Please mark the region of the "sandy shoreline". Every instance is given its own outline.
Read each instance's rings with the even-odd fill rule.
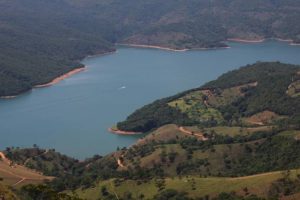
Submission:
[[[31,88],[31,90],[35,88],[40,88],[49,87],[54,85],[65,79],[70,77],[85,70],[86,70],[86,66],[84,66],[80,68],[77,68],[66,73],[53,79],[51,82],[44,84],[36,85]],[[94,57],[98,56],[111,54],[117,52],[115,51],[110,51],[108,52],[99,54],[91,55],[86,56],[86,58]],[[30,91],[29,89],[28,91],[26,91],[14,96],[0,96],[0,99],[12,99],[17,97],[23,93]]]
[[[199,48],[183,49],[174,49],[166,47],[157,46],[153,45],[149,45],[135,44],[130,44],[116,43],[116,45],[121,46],[133,47],[138,48],[142,48],[157,49],[169,51],[178,52],[183,52],[197,50],[206,50],[223,49],[227,49],[232,48],[228,46],[224,47],[218,47],[206,48],[202,47],[204,48]]]
[[[143,133],[140,132],[127,131],[117,130],[119,129],[108,128],[108,131],[114,134],[121,135],[138,135]]]
[[[81,67],[83,68],[78,68],[73,70],[58,77],[52,80],[51,82],[44,84],[34,86],[34,88],[37,88],[48,87],[58,83],[61,81],[74,75],[85,70],[87,68],[85,67]]]
[[[200,48],[182,49],[176,49],[165,47],[154,45],[133,44],[126,43],[116,43],[115,45],[132,47],[139,48],[144,48],[157,49],[170,51],[179,52],[184,52],[194,50],[202,50],[221,49],[227,49],[231,48],[230,46],[226,47],[222,47],[206,48]],[[266,41],[267,40],[274,40],[283,42],[287,42],[290,44],[288,45],[296,46],[300,45],[300,43],[294,43],[292,39],[273,38],[266,38],[255,40],[250,40],[238,38],[229,38],[224,42],[228,41],[229,42],[249,43],[261,43]]]
[[[227,49],[231,48],[230,46],[226,47],[205,48],[201,48],[181,49],[175,49],[153,45],[132,44],[118,43],[114,45],[133,47],[138,48],[148,48],[166,50],[166,51],[183,52],[193,50],[201,50],[222,49]],[[73,75],[83,71],[87,68],[84,66],[85,67],[75,69],[60,76],[53,79],[51,82],[44,84],[36,85],[32,87],[34,88],[39,88],[48,87],[58,83],[63,80]],[[275,40],[285,42],[289,42],[289,45],[296,46],[300,46],[300,43],[294,43],[293,40],[289,39],[273,38],[267,38],[259,40],[249,40],[237,38],[230,38],[226,41],[245,43],[259,43],[263,42],[267,40]],[[107,55],[118,52],[115,50],[116,51],[112,51],[104,53],[93,55],[89,55],[85,57],[88,58]],[[14,95],[16,96],[0,96],[0,99],[12,99],[17,97],[19,95]],[[121,131],[117,131],[121,133],[115,133],[118,134],[132,135],[134,133],[128,133]]]
[[[276,38],[272,38],[275,40],[284,42],[288,42],[292,43],[294,41],[291,39],[286,39]]]
[[[85,70],[86,69],[85,65],[84,67],[75,69],[64,74],[60,76],[55,78],[50,82],[45,84],[37,85],[33,86],[33,88],[40,88],[49,87],[60,82],[61,81],[72,76]],[[18,95],[14,96],[1,96],[0,99],[5,99],[7,100],[12,99],[18,97]]]
[[[267,39],[253,40],[249,40],[237,38],[228,38],[227,41],[237,42],[246,43],[260,43],[265,41]]]
[[[16,96],[1,96],[0,99],[12,99],[18,97]]]

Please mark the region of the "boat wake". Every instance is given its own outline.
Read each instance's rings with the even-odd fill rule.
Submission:
[[[126,89],[126,86],[121,86],[123,87],[117,88],[120,90]]]

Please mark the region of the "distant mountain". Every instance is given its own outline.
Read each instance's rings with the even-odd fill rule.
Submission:
[[[51,1],[41,0],[1,0],[0,5],[0,63],[0,96],[8,96],[15,95],[28,90],[37,85],[49,82],[56,77],[75,68],[82,67],[79,60],[88,55],[114,51],[116,43],[160,46],[175,49],[208,48],[222,47],[226,46],[225,41],[230,38],[236,38],[248,40],[257,40],[265,38],[275,38],[290,39],[295,42],[299,42],[300,38],[300,2],[292,0],[256,0],[252,1],[236,0],[214,0],[210,1],[204,0],[197,1],[191,0],[167,0],[163,1],[155,0],[146,1],[134,0],[129,1],[113,0],[55,0]]]

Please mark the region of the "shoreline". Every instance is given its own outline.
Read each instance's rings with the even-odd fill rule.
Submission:
[[[0,99],[8,100],[11,99],[16,98],[20,95],[29,91],[35,89],[53,86],[61,81],[70,77],[85,70],[86,70],[86,66],[84,66],[80,68],[77,68],[66,73],[53,79],[53,80],[48,83],[33,86],[30,90],[21,93],[16,95],[2,96],[0,96]],[[131,44],[121,43],[115,43],[116,46],[124,46],[136,48],[142,48],[157,49],[176,52],[183,52],[197,50],[205,50],[224,49],[228,49],[232,48],[230,46],[224,47],[202,48],[180,49],[173,49],[171,48],[154,45]],[[266,38],[258,40],[249,40],[237,38],[229,38],[225,41],[229,42],[250,43],[261,43],[266,41],[267,40],[274,40],[283,42],[287,42],[292,46],[300,46],[300,43],[294,43],[292,39],[270,38]],[[87,58],[93,58],[93,57],[109,55],[117,52],[116,48],[115,50],[93,55],[87,55],[83,60]]]
[[[237,38],[228,38],[227,41],[233,42],[248,43],[261,43],[265,41],[267,39],[253,40],[249,40]]]
[[[174,49],[172,48],[155,45],[136,44],[124,43],[115,43],[116,46],[121,46],[137,48],[142,48],[157,49],[169,51],[178,52],[183,52],[197,50],[205,50],[224,49],[228,49],[232,48],[229,46],[225,47],[221,47],[203,48],[194,48],[186,49],[188,48],[182,49]],[[273,40],[282,42],[286,42],[293,46],[300,46],[300,43],[294,43],[292,39],[273,38],[266,38],[254,40],[250,40],[238,38],[227,38],[225,42],[229,42],[248,43],[262,43],[267,41],[268,40]]]
[[[48,87],[56,84],[62,81],[63,80],[68,78],[76,74],[85,70],[86,70],[86,67],[84,66],[85,67],[77,68],[66,73],[60,76],[55,78],[51,81],[49,83],[38,85],[36,85],[32,88],[39,88]]]
[[[18,97],[16,96],[1,96],[0,99],[12,99]]]
[[[86,70],[86,66],[82,66],[84,67],[74,69],[66,73],[55,78],[51,81],[45,84],[36,85],[34,86],[29,90],[21,93],[17,95],[7,96],[0,96],[0,99],[7,100],[8,100],[16,98],[24,93],[26,93],[33,90],[34,89],[38,89],[52,86],[72,76],[85,70]]]
[[[43,84],[36,85],[32,86],[32,88],[26,91],[20,93],[16,95],[2,96],[0,96],[0,100],[3,99],[3,100],[7,100],[11,99],[16,98],[21,95],[28,92],[33,90],[34,89],[38,89],[52,86],[60,82],[61,81],[70,77],[87,69],[87,67],[86,66],[82,66],[84,67],[77,68],[63,74],[55,78],[51,81],[47,83]],[[116,52],[116,50],[112,51],[110,51],[103,53],[92,55],[87,55],[83,60],[87,58],[99,56],[104,56],[110,54],[112,54]]]
[[[186,49],[188,48],[182,49],[176,49],[165,47],[154,45],[150,45],[136,44],[132,44],[118,43],[114,44],[117,46],[121,46],[137,48],[154,49],[158,49],[167,51],[178,52],[183,52],[197,50],[208,50],[223,49],[227,49],[231,48],[230,46],[222,47],[221,47],[203,48],[194,48]]]
[[[113,50],[115,51],[110,51],[103,53],[96,54],[92,55],[87,55],[83,60],[90,58],[99,57],[100,56],[104,56],[112,54],[117,53],[117,49]]]
[[[292,39],[288,39],[276,38],[266,38],[258,40],[249,40],[237,38],[229,38],[226,40],[230,42],[247,43],[260,43],[264,42],[268,40],[274,40],[276,41],[289,43],[289,45],[294,46],[300,46],[300,43],[294,43]]]
[[[143,133],[140,132],[127,131],[117,130],[119,129],[108,128],[108,131],[111,133],[118,135],[139,135]]]

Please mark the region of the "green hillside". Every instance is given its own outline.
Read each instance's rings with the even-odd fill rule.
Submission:
[[[238,178],[223,178],[211,177],[205,178],[197,176],[191,176],[160,179],[154,179],[147,182],[143,182],[139,183],[132,180],[123,180],[113,179],[101,182],[93,188],[87,189],[79,189],[75,191],[80,197],[93,200],[99,199],[115,199],[119,198],[126,199],[156,199],[169,199],[161,197],[167,195],[171,199],[172,195],[177,196],[177,198],[186,200],[199,199],[232,200],[247,200],[277,199],[268,197],[268,194],[273,187],[273,184],[278,180],[287,176],[286,172],[281,172],[279,171],[270,173],[260,174],[254,176],[250,176]],[[291,180],[295,180],[295,177],[299,174],[298,170],[292,170],[288,175]],[[254,193],[262,197],[260,198],[252,196],[250,195]],[[179,198],[179,193],[180,194],[186,198]],[[104,187],[107,193],[102,193]],[[126,198],[127,196],[131,196],[131,198]],[[245,197],[237,197],[239,196],[247,196]],[[178,193],[178,194],[171,194],[173,193]]]
[[[270,117],[272,120],[263,119],[266,121],[284,124],[291,123],[298,127],[300,107],[299,96],[290,96],[288,92],[288,87],[300,78],[299,74],[300,68],[299,66],[284,64],[278,62],[264,63],[259,62],[227,73],[221,76],[216,80],[210,82],[199,88],[183,92],[174,96],[156,101],[139,109],[129,116],[125,121],[121,122],[117,125],[119,129],[129,131],[146,132],[159,127],[163,125],[172,123],[180,125],[197,125],[207,127],[223,125],[231,126],[234,125],[247,125],[243,119],[248,118],[253,119]],[[263,122],[257,122],[258,124],[263,125]]]

